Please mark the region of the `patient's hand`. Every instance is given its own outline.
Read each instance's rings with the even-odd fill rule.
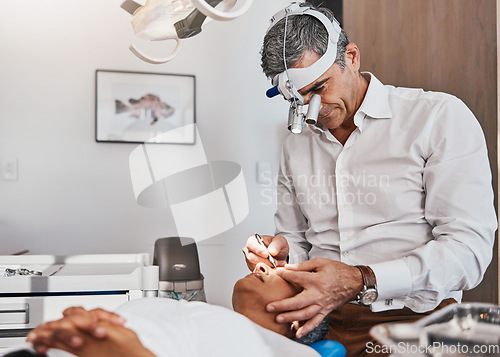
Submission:
[[[121,357],[125,356],[136,357],[155,357],[150,351],[143,346],[135,333],[131,330],[123,326],[117,325],[110,322],[102,322],[98,323],[98,327],[106,331],[106,339],[99,338],[82,331],[77,328],[70,318],[66,317],[56,321],[43,324],[33,330],[31,334],[35,336],[33,343],[38,354],[43,354],[47,351],[48,347],[60,349],[81,357]]]
[[[86,332],[98,338],[102,338],[106,336],[106,331],[99,327],[99,322],[109,322],[120,326],[125,323],[125,319],[119,315],[99,308],[88,311],[81,307],[71,307],[63,311],[63,316],[71,319],[78,329]]]
[[[84,333],[99,339],[105,339],[107,336],[107,330],[100,325],[105,322],[119,326],[124,325],[125,319],[114,313],[100,309],[96,309],[88,311],[80,307],[72,307],[65,310],[63,313],[64,318],[56,321],[48,322],[42,325],[28,334],[27,340],[37,346],[37,352],[41,354],[45,353],[49,347],[54,347],[56,343],[64,345],[68,348],[77,348],[84,344],[84,340],[79,336]],[[48,331],[53,331],[49,338],[47,338]],[[43,332],[43,335],[39,335],[36,331]]]

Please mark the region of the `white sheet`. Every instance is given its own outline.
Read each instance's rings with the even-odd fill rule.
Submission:
[[[130,301],[119,307],[116,312],[123,316],[127,319],[126,326],[135,331],[142,343],[146,347],[158,357],[210,357],[214,356],[273,357],[283,356],[318,357],[318,353],[311,348],[292,341],[287,338],[259,326],[240,314],[225,308],[200,302],[193,302],[179,301],[162,298],[150,298]],[[69,357],[74,355],[61,351],[51,350],[48,357]]]

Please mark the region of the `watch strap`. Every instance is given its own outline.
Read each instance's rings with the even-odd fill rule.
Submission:
[[[375,275],[373,271],[370,267],[361,265],[360,265],[355,266],[360,270],[363,280],[363,284],[367,289],[372,288],[376,288],[376,279]]]

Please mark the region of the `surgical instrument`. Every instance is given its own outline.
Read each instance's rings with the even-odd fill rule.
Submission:
[[[262,238],[259,234],[255,233],[255,237],[260,244],[267,249],[267,247],[264,242]],[[277,266],[275,260],[271,255],[269,252],[268,259],[269,261],[275,269]]]

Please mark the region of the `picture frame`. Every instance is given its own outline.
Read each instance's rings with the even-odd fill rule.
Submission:
[[[98,69],[95,73],[96,94],[95,109],[95,138],[97,142],[130,143],[181,144],[195,144],[195,76],[191,75],[107,70]]]

